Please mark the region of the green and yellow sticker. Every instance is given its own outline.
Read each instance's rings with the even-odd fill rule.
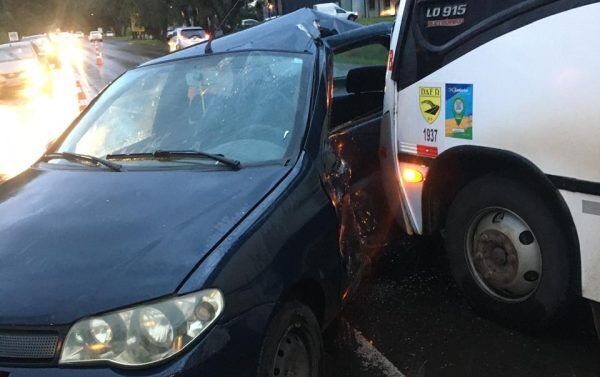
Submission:
[[[424,119],[430,124],[434,123],[439,116],[441,109],[441,87],[420,87],[419,98],[420,107],[421,113]]]
[[[472,140],[473,138],[473,84],[446,84],[445,123],[445,136],[448,137]]]

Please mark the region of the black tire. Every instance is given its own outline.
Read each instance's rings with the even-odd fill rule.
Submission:
[[[321,376],[322,364],[323,344],[320,326],[315,316],[309,307],[297,301],[282,304],[272,319],[267,330],[260,355],[258,377],[317,377]]]
[[[445,244],[451,270],[455,280],[475,310],[484,316],[518,329],[536,332],[548,327],[564,314],[575,295],[578,272],[576,260],[573,256],[576,251],[566,235],[569,228],[555,209],[532,188],[522,183],[519,179],[499,174],[492,174],[473,181],[461,190],[450,207],[446,224],[446,239]],[[487,286],[485,280],[490,278],[495,272],[484,277],[476,269],[474,260],[481,262],[481,250],[496,250],[497,245],[487,249],[477,246],[476,240],[467,247],[468,240],[474,233],[470,230],[479,213],[490,208],[499,208],[506,209],[515,214],[528,226],[534,236],[533,241],[523,241],[519,238],[521,245],[516,243],[515,249],[526,247],[527,243],[535,242],[541,259],[540,273],[535,280],[536,287],[529,293],[513,301],[505,299],[502,293],[494,297],[495,292]],[[474,237],[483,245],[482,237]],[[506,264],[506,250],[502,262]],[[525,280],[526,275],[515,275]],[[499,221],[504,221],[504,214]]]
[[[352,21],[356,21],[357,20],[357,16],[353,15],[352,15],[348,17],[348,20]]]

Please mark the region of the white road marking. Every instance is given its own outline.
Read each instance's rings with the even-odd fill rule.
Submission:
[[[354,329],[354,337],[359,349],[355,350],[362,363],[365,368],[376,369],[382,373],[382,376],[391,377],[405,377],[405,375],[388,359],[368,340],[364,337],[360,331]]]

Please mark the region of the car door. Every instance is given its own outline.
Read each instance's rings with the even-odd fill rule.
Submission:
[[[386,243],[389,230],[394,222],[390,215],[382,188],[378,154],[384,89],[391,25],[360,29],[333,37],[329,42],[332,57],[328,74],[331,90],[329,105],[329,125],[325,158],[325,182],[337,212],[340,223],[339,246],[347,276],[346,290],[353,290],[368,267]]]

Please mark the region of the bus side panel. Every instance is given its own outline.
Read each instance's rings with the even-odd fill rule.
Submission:
[[[385,112],[383,117],[380,155],[382,174],[386,196],[391,209],[396,217],[397,221],[405,232],[410,235],[414,234],[415,223],[408,214],[406,196],[403,192],[403,188],[399,179],[400,173],[400,169],[397,157],[399,151],[398,146],[395,141],[399,138],[397,122],[399,118],[397,114],[398,108],[395,101],[397,92],[395,83],[392,79],[392,73],[389,68],[386,74],[386,87],[384,99],[384,106]],[[390,58],[392,61],[396,54],[396,47],[402,25],[401,23],[406,5],[406,0],[401,0],[398,6],[398,12],[392,35],[392,42],[390,48]]]
[[[578,234],[580,246],[582,289],[582,296],[588,299],[600,302],[600,197],[560,190],[561,193],[571,212]]]
[[[419,154],[425,157],[433,157],[452,147],[463,145],[473,145],[507,150],[522,156],[537,165],[544,173],[600,183],[600,170],[597,165],[600,160],[600,112],[596,110],[600,100],[600,50],[595,48],[600,30],[600,4],[596,3],[553,15],[508,33],[477,48],[396,94],[396,140],[389,142],[395,142],[400,153]],[[453,92],[466,89],[464,102],[470,107],[471,113],[460,114],[453,106]],[[458,118],[463,126],[472,120],[472,134],[453,132]],[[411,208],[420,208],[421,195],[413,195],[405,198]],[[417,223],[416,229],[422,229],[422,217],[412,213],[412,222]],[[435,106],[439,106],[439,112],[430,111]]]

